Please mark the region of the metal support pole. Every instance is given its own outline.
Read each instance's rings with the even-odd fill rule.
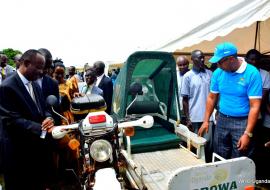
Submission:
[[[260,21],[257,21],[256,23],[256,27],[255,38],[254,45],[254,49],[256,49],[257,42],[258,34],[259,29]]]

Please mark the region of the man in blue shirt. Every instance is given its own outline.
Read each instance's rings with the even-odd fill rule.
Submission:
[[[215,71],[212,76],[209,96],[208,96],[204,121],[198,133],[201,137],[203,133],[208,131],[209,119],[219,96],[219,114],[217,120],[217,124],[214,137],[214,152],[227,159],[243,156],[252,157],[254,146],[253,144],[252,133],[258,117],[260,108],[262,93],[262,82],[259,71],[253,66],[246,63],[244,59],[237,57],[237,49],[235,45],[228,42],[217,44],[213,57],[209,61],[217,64],[218,68]]]

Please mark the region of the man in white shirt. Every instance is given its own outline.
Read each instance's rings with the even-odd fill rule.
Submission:
[[[182,83],[184,74],[189,71],[189,62],[186,56],[179,56],[176,61],[177,67],[177,75],[178,91],[180,107],[181,111],[183,110],[182,100],[181,91]]]
[[[206,109],[206,105],[207,97],[209,93],[210,89],[210,81],[212,74],[211,70],[205,69],[204,59],[204,55],[202,51],[198,50],[194,50],[191,54],[191,58],[193,63],[192,69],[185,74],[183,78],[182,86],[181,90],[181,94],[183,98],[183,106],[184,112],[187,118],[187,125],[194,133],[198,133],[198,131],[204,120],[204,113]],[[209,132],[205,134],[204,137],[207,141],[205,148],[206,162],[210,162],[212,157],[213,137],[213,118],[211,115],[210,122]]]
[[[86,85],[83,86],[81,92],[79,93],[84,94],[95,94],[103,96],[103,92],[100,88],[96,86],[96,81],[97,79],[95,70],[92,67],[87,70],[85,75]],[[75,96],[77,96],[80,94],[76,93]]]
[[[260,60],[262,56],[260,52],[255,49],[250,49],[247,53],[245,58],[246,62],[251,64],[256,67],[259,71],[261,76],[262,82],[262,86],[263,90],[262,95],[262,101],[259,118],[258,118],[254,131],[255,135],[254,136],[255,146],[254,157],[254,161],[256,165],[256,175],[257,179],[267,179],[270,177],[267,170],[266,171],[265,167],[268,163],[268,161],[270,158],[270,154],[269,150],[265,147],[265,143],[270,140],[270,121],[269,98],[270,80],[270,76],[269,72],[265,70],[260,68]]]

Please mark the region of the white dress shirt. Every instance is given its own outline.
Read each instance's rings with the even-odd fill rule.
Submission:
[[[30,89],[29,89],[27,84],[30,82],[30,81],[25,78],[19,71],[18,69],[17,72],[25,87],[29,93],[30,94]],[[30,95],[30,96],[31,96],[32,95]]]
[[[97,87],[100,83],[102,79],[105,74],[103,72],[103,74],[97,77],[96,85]]]

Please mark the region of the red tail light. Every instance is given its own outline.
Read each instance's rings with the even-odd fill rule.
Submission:
[[[96,115],[94,116],[90,116],[89,119],[89,123],[92,124],[102,123],[106,122],[106,116],[104,115]]]

